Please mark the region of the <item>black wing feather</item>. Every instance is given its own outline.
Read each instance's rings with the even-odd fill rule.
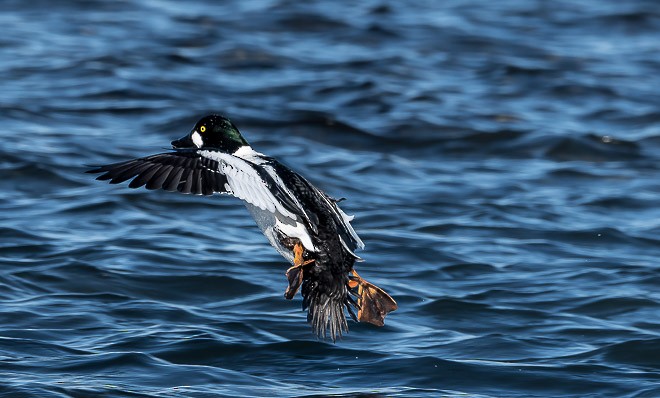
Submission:
[[[201,169],[195,169],[193,173],[193,180],[192,193],[200,195],[201,193],[202,195],[202,184]]]
[[[129,184],[129,188],[138,188],[144,186],[148,189],[160,189],[205,195],[211,195],[215,193],[227,193],[226,187],[227,179],[219,170],[219,162],[203,157],[195,151],[174,151],[112,164],[104,165],[88,171],[86,173],[102,173],[96,180],[107,180],[114,185],[132,179]]]
[[[184,170],[182,166],[174,166],[173,170],[169,174],[163,184],[162,188],[167,191],[175,191],[179,183],[182,174]]]
[[[168,176],[173,167],[173,166],[169,165],[165,165],[157,170],[153,177],[149,180],[145,186],[146,189],[151,190],[160,188],[164,188],[163,184],[165,180]]]
[[[193,182],[192,177],[194,169],[185,168],[178,187],[177,188],[178,191],[182,193],[187,194],[191,193],[192,183]]]
[[[110,179],[110,184],[116,184],[127,181],[134,176],[140,173],[150,166],[147,164],[130,162],[132,163],[121,165],[116,169],[110,170],[105,174],[97,178],[99,179],[104,180]]]
[[[213,193],[215,184],[214,181],[213,176],[213,172],[206,169],[202,171],[202,188],[203,192],[201,192],[205,195],[209,195]]]
[[[129,183],[129,188],[138,188],[144,186],[153,176],[159,169],[161,166],[152,164],[147,168],[143,171]]]

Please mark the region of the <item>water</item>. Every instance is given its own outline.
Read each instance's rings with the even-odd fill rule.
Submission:
[[[209,2],[38,2],[4,1],[0,6],[1,150],[0,157],[0,394],[9,397],[206,397],[267,396],[417,397],[436,396],[509,397],[660,397],[660,206],[660,11],[656,1],[426,1],[314,2],[271,1]],[[400,305],[381,328],[351,323],[349,334],[336,344],[314,340],[297,300],[284,301],[286,263],[268,244],[238,200],[217,196],[206,198],[110,186],[82,173],[86,166],[160,152],[210,110],[229,115],[256,148],[287,163],[333,196],[349,198],[343,205],[366,244],[360,274],[390,292]]]

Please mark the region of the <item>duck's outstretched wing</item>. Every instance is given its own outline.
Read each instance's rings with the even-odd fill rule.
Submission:
[[[96,180],[108,180],[112,184],[117,184],[133,179],[129,184],[129,188],[138,188],[144,186],[148,189],[163,189],[169,191],[176,191],[186,194],[211,195],[215,193],[228,193],[227,178],[220,170],[218,161],[200,156],[196,151],[174,151],[106,165],[87,171],[87,173],[103,173]]]
[[[353,220],[354,216],[347,215],[338,205],[338,201],[329,196],[315,187],[318,194],[324,198],[327,204],[332,211],[331,213],[333,218],[338,226],[338,231],[343,244],[355,258],[361,261],[361,258],[353,253],[357,249],[364,249],[365,245],[356,232],[350,223]]]
[[[300,220],[298,207],[273,179],[259,167],[250,162],[230,154],[201,150],[177,150],[122,162],[106,165],[87,171],[87,173],[103,173],[96,180],[108,180],[112,185],[133,179],[129,184],[130,189],[144,186],[148,189],[161,189],[189,194],[210,195],[214,193],[223,193],[235,196],[259,208],[289,219],[293,222]]]

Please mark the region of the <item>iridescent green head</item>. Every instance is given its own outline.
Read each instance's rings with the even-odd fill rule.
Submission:
[[[223,116],[214,114],[204,117],[197,122],[189,134],[177,140],[170,142],[174,149],[186,148],[215,149],[227,153],[233,153],[241,147],[249,145],[240,133],[237,127],[227,118]]]

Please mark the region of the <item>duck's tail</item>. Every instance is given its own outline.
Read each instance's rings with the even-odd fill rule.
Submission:
[[[341,338],[342,334],[348,331],[348,326],[345,314],[345,308],[352,318],[358,321],[353,309],[357,305],[349,294],[348,285],[348,274],[333,277],[335,278],[328,278],[321,274],[310,273],[310,277],[305,279],[302,285],[301,292],[303,299],[303,310],[308,309],[307,319],[317,337],[324,339],[329,337],[333,342]]]
[[[388,313],[396,310],[398,306],[395,300],[383,290],[360,277],[358,273],[353,269],[350,274],[336,275],[329,279],[326,275],[314,273],[311,269],[302,283],[303,310],[308,309],[307,320],[311,325],[315,334],[320,338],[331,338],[334,342],[341,337],[343,333],[348,331],[348,326],[345,314],[345,309],[354,321],[370,323],[377,326],[384,326],[384,319]]]

